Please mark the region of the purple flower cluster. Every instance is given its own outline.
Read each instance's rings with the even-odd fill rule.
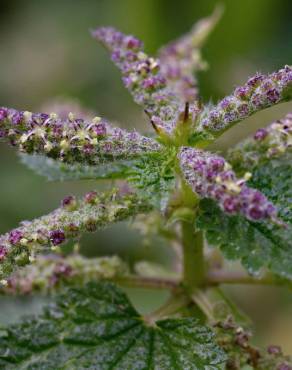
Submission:
[[[109,49],[112,54],[112,59],[121,71],[123,75],[123,81],[125,85],[132,94],[136,103],[143,106],[146,112],[155,126],[159,129],[170,134],[176,126],[179,116],[184,110],[184,105],[168,85],[165,77],[161,72],[160,61],[146,55],[143,50],[143,46],[141,42],[133,36],[127,36],[111,27],[106,28],[99,28],[93,32],[93,36],[100,41]]]
[[[66,196],[62,201],[62,206],[67,209],[69,210],[73,210],[77,208],[77,204],[75,196],[69,195],[70,196]]]
[[[90,164],[97,164],[102,161],[111,160],[118,158],[130,158],[149,151],[158,151],[161,147],[155,140],[145,137],[136,132],[128,132],[122,129],[112,127],[108,122],[103,119],[96,117],[89,122],[82,119],[75,118],[73,114],[69,114],[67,119],[63,120],[53,113],[49,115],[42,113],[35,114],[6,108],[0,108],[0,137],[8,139],[13,146],[18,146],[21,151],[28,153],[34,153],[45,154],[50,157],[61,160],[68,163],[80,162]]]
[[[72,285],[77,284],[82,285],[92,279],[111,279],[124,274],[128,272],[127,266],[116,256],[111,257],[93,258],[88,259],[79,255],[69,255],[66,259],[55,255],[49,255],[43,256],[39,255],[32,264],[16,271],[11,275],[7,281],[7,285],[1,288],[1,293],[10,294],[19,294],[23,295],[41,291],[46,293],[68,284]]]
[[[260,129],[254,134],[253,138],[249,141],[247,150],[248,149],[249,151],[252,147],[259,152],[265,151],[267,158],[275,157],[281,155],[287,151],[292,149],[292,113],[289,113],[282,119],[272,123],[268,127]]]
[[[231,126],[233,124],[243,119],[260,110],[292,98],[292,69],[290,66],[286,66],[277,72],[267,75],[257,74],[248,80],[245,85],[236,88],[232,95],[226,97],[215,106],[204,110],[202,114],[200,123],[201,129],[205,129],[216,132],[224,130]]]
[[[167,80],[170,86],[173,87],[177,95],[185,102],[192,102],[198,99],[198,92],[197,81],[193,73],[205,69],[205,63],[202,61],[200,53],[200,48],[216,24],[221,14],[221,9],[217,7],[211,16],[201,20],[193,26],[190,32],[179,38],[160,50],[159,57],[161,64],[161,72]]]
[[[246,167],[250,169],[258,165],[265,160],[278,157],[292,150],[292,113],[288,113],[284,118],[276,121],[264,128],[259,129],[252,137],[246,140],[235,147],[229,150],[228,155],[229,160],[237,167],[241,169]]]
[[[197,81],[193,74],[193,67],[192,63],[197,64],[194,58],[199,59],[199,54],[194,56],[193,48],[189,48],[189,45],[186,43],[184,51],[185,51],[184,57],[180,53],[180,48],[181,44],[173,43],[166,48],[162,50],[160,55],[161,67],[161,72],[168,82],[170,86],[173,85],[177,95],[181,97],[182,101],[188,102],[192,102],[198,100],[198,90]]]
[[[65,243],[72,238],[80,237],[85,232],[93,232],[98,228],[117,221],[127,218],[136,213],[145,211],[150,207],[140,200],[133,194],[128,194],[123,197],[115,193],[108,193],[97,196],[97,192],[90,192],[85,195],[84,199],[77,201],[74,197],[70,196],[66,197],[62,202],[62,206],[51,213],[38,219],[23,222],[18,228],[4,235],[0,236],[0,281],[9,271],[14,269],[14,264],[19,264],[23,265],[29,262],[29,257],[33,257],[35,253],[47,246],[54,248]]]
[[[276,221],[277,210],[267,199],[262,193],[247,186],[245,182],[250,178],[250,174],[246,174],[245,178],[237,179],[235,174],[231,169],[230,165],[226,162],[224,158],[204,151],[187,147],[183,147],[180,152],[179,156],[181,168],[187,183],[192,187],[193,191],[201,197],[214,199],[226,213],[232,215],[241,214],[251,221],[258,221],[266,219],[270,219]]]
[[[53,246],[56,246],[61,244],[65,242],[66,239],[64,231],[60,229],[56,229],[58,230],[53,230],[49,232],[49,238]]]
[[[0,245],[0,263],[3,259],[4,260],[5,257],[8,252],[6,247],[2,245]]]

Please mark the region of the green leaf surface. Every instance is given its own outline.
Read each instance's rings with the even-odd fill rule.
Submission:
[[[119,179],[127,177],[127,169],[132,166],[135,160],[117,160],[116,162],[102,163],[97,166],[91,166],[83,164],[77,164],[71,165],[40,155],[30,155],[22,153],[20,154],[21,162],[38,174],[45,177],[50,181],[64,181],[69,180],[92,179]]]
[[[292,224],[292,153],[287,153],[282,157],[269,161],[261,165],[253,171],[252,177],[249,183],[250,186],[258,189],[266,195],[278,208],[280,216],[286,223]],[[291,237],[292,239],[292,232]]]
[[[292,229],[289,224],[286,229],[278,226],[265,223],[258,223],[249,221],[241,216],[228,216],[216,205],[214,201],[207,199],[203,199],[200,204],[200,213],[197,222],[197,226],[205,230],[207,240],[210,245],[219,247],[227,259],[233,260],[240,259],[243,265],[250,273],[255,274],[259,273],[262,268],[267,268],[280,277],[287,279],[292,280]]]
[[[46,308],[43,314],[36,318],[30,318],[1,331],[0,344],[0,369],[7,369],[99,369],[107,370],[111,369],[130,370],[147,369],[164,370],[212,370],[221,369],[226,358],[224,353],[215,342],[214,335],[210,329],[197,323],[195,318],[178,319],[158,321],[155,325],[149,326],[133,307],[123,292],[115,286],[107,282],[89,283],[83,288],[69,290],[57,298],[56,303]]]
[[[136,162],[134,164],[129,172],[129,180],[133,186],[139,191],[141,196],[146,197],[149,202],[154,206],[163,210],[165,209],[171,192],[175,186],[175,164],[176,154],[174,150],[165,150],[164,152],[156,153],[151,153],[141,158]]]
[[[286,227],[281,227],[265,222],[252,222],[247,220],[240,216],[228,216],[221,211],[211,200],[203,200],[201,203],[201,212],[198,221],[198,225],[202,228],[206,230],[207,239],[210,245],[219,246],[228,259],[240,259],[243,265],[252,273],[258,273],[262,267],[268,268],[277,275],[286,279],[292,280],[292,164],[292,155],[288,153],[280,158],[268,161],[255,168],[248,185],[259,190],[264,193],[273,204],[277,206],[280,218],[286,223]]]

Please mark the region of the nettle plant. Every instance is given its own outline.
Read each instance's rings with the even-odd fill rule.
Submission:
[[[292,233],[291,182],[292,114],[257,131],[254,136],[220,155],[208,149],[225,131],[256,112],[292,98],[292,68],[287,66],[268,76],[258,73],[215,105],[200,103],[195,73],[206,66],[200,55],[200,48],[220,16],[218,8],[212,15],[196,24],[189,33],[161,49],[157,58],[147,56],[139,40],[110,28],[99,28],[91,34],[108,49],[114,62],[121,71],[124,83],[136,102],[142,106],[154,130],[152,134],[144,135],[114,127],[103,118],[84,119],[70,113],[65,118],[63,113],[33,113],[4,107],[0,109],[0,131],[2,139],[7,140],[21,152],[22,161],[37,172],[56,180],[89,178],[118,180],[116,189],[101,194],[93,191],[78,200],[72,195],[66,197],[56,211],[30,222],[24,221],[15,229],[0,237],[0,273],[2,294],[57,293],[42,314],[0,329],[0,369],[225,369],[292,370],[291,359],[283,354],[279,346],[271,345],[262,351],[250,343],[250,323],[220,289],[220,284],[256,284],[292,286]],[[70,240],[78,240],[81,235],[129,218],[135,218],[134,223],[147,238],[157,234],[175,249],[175,271],[142,261],[132,269],[118,257],[88,258],[75,251],[65,257],[61,247]],[[163,306],[143,317],[137,312],[120,286],[169,290],[169,298]],[[223,260],[239,260],[244,268],[239,271]]]

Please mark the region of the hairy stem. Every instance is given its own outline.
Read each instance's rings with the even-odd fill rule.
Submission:
[[[154,326],[155,322],[162,319],[176,314],[186,307],[190,302],[191,304],[191,300],[187,295],[183,294],[173,294],[163,305],[153,312],[149,314],[144,316],[144,320],[149,324]]]
[[[283,280],[275,278],[272,274],[266,274],[261,277],[257,278],[251,276],[244,272],[236,271],[213,270],[208,272],[207,285],[233,284],[262,285],[283,285]],[[287,285],[291,288],[291,285]]]
[[[203,239],[203,235],[201,231],[195,231],[193,226],[191,222],[182,221],[181,225],[182,231],[183,262],[183,282],[189,291],[193,291],[197,287],[203,284],[205,276],[205,267],[203,251],[204,243]]]
[[[202,286],[207,287],[217,286],[222,284],[235,285],[261,285],[272,286],[283,285],[283,281],[267,274],[259,278],[253,277],[244,272],[236,271],[213,270],[205,271],[204,262],[197,266],[195,258],[202,258],[202,248],[199,254],[197,247],[188,249],[187,253],[184,253],[184,276],[182,281],[179,277],[168,278],[164,277],[148,277],[133,275],[122,276],[112,279],[117,283],[125,286],[134,287],[138,287],[148,289],[158,289],[179,290],[184,283],[187,286],[193,287],[196,293],[198,287]],[[292,285],[287,285],[288,288],[292,289]],[[194,233],[195,241],[197,235]]]
[[[145,288],[150,289],[167,289],[172,290],[179,289],[180,285],[180,281],[178,279],[172,278],[145,277],[141,276],[131,275],[127,275],[129,276],[122,276],[115,279],[114,280],[115,282],[124,286],[133,287]]]
[[[213,322],[214,320],[214,316],[212,303],[210,301],[204,291],[200,290],[195,290],[191,297],[193,302],[196,304],[205,315],[207,319],[209,322]]]

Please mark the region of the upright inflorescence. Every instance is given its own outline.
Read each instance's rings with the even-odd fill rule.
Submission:
[[[146,211],[150,209],[149,205],[139,199],[133,194],[129,194],[122,197],[114,192],[106,194],[99,195],[95,192],[91,192],[85,195],[84,199],[78,200],[71,196],[65,198],[62,202],[61,207],[49,214],[33,221],[25,221],[21,223],[19,227],[0,237],[0,280],[6,277],[13,269],[14,265],[24,265],[34,259],[34,255],[41,250],[48,247],[53,249],[73,239],[79,238],[85,232],[94,232],[99,228],[107,225],[127,218],[138,213]]]
[[[252,77],[242,86],[236,88],[232,95],[226,97],[215,106],[204,110],[201,117],[200,126],[201,129],[206,129],[215,133],[219,133],[230,127],[233,124],[246,118],[252,114],[258,111],[292,98],[292,70],[291,66],[286,66],[277,72],[267,75],[259,74],[259,73]]]
[[[188,39],[182,39],[174,42],[165,48],[161,50],[160,56],[161,66],[161,73],[167,80],[170,86],[172,86],[177,94],[181,97],[182,101],[191,102],[198,100],[198,90],[197,81],[193,73],[195,69],[192,65],[201,66],[200,55],[199,50],[194,49],[190,44]]]
[[[136,132],[128,132],[122,129],[113,127],[105,120],[97,117],[90,121],[84,121],[83,119],[75,118],[73,114],[69,114],[67,120],[62,120],[55,114],[33,113],[4,108],[0,108],[0,138],[8,139],[12,145],[17,146],[22,152],[44,154],[52,158],[61,160],[67,163],[74,163],[78,162],[90,164],[95,164],[120,158],[131,158],[147,152],[159,151],[160,145],[154,140],[143,136]]]
[[[161,63],[161,72],[167,80],[169,84],[174,90],[177,95],[185,102],[193,102],[199,99],[197,81],[194,75],[194,73],[205,68],[206,65],[201,57],[200,48],[216,24],[221,14],[221,9],[217,7],[211,16],[204,19],[195,24],[189,32],[161,49],[159,55],[159,59]]]
[[[283,119],[274,122],[265,128],[258,129],[253,137],[249,138],[239,145],[229,151],[228,156],[231,162],[235,164],[236,167],[241,168],[247,167],[251,169],[264,161],[276,158],[292,150],[292,113],[288,113]]]
[[[225,212],[230,215],[241,214],[251,221],[259,221],[269,219],[276,221],[277,210],[269,200],[260,192],[247,186],[246,181],[251,177],[250,173],[246,173],[244,178],[238,179],[228,163],[221,157],[207,152],[186,147],[183,147],[179,155],[182,172],[188,184],[192,187],[193,191],[203,198],[210,198],[216,201]]]
[[[159,60],[148,56],[144,53],[142,42],[131,35],[126,35],[112,28],[99,28],[93,32],[93,36],[103,43],[111,52],[113,61],[121,71],[123,75],[123,82],[133,96],[136,103],[143,106],[147,114],[156,128],[170,134],[175,127],[180,116],[184,111],[184,105],[168,85],[165,76],[161,73],[161,69]]]

